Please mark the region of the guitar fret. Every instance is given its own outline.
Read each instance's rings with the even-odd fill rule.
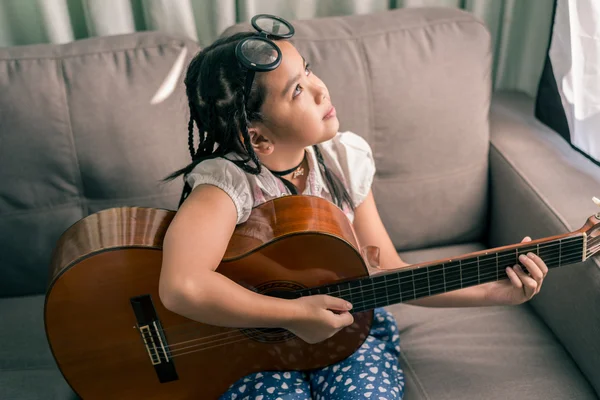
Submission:
[[[446,291],[446,287],[444,275],[443,264],[441,265],[435,265],[428,268],[429,273],[430,291],[430,295],[433,295],[443,293]]]
[[[427,279],[428,285],[428,295],[431,296],[431,284],[430,279],[429,268],[426,268]]]
[[[411,287],[411,280],[409,274],[412,274],[412,271],[406,271],[399,273],[400,282],[400,290],[402,294],[402,298],[407,300],[414,299],[414,295],[413,297],[411,297],[411,293],[413,293],[414,287],[415,286]]]
[[[385,301],[383,300],[384,296],[383,293],[386,289],[385,281],[385,277],[383,276],[377,276],[372,279],[374,290],[375,299],[374,300],[376,304],[382,303]]]
[[[402,290],[401,283],[401,279],[399,273],[398,276],[398,290],[399,288],[400,301],[403,302]]]
[[[445,265],[444,262],[442,265],[442,269],[444,285],[444,292],[447,292],[446,281],[445,269]]]
[[[496,269],[495,265],[496,259],[496,254],[490,254],[486,252],[484,255],[478,256],[479,270],[479,284],[494,281],[496,276]]]
[[[468,259],[464,259],[465,263],[463,264],[461,259],[461,266],[463,269],[463,285],[467,285],[464,287],[469,287],[475,285],[479,282],[478,267],[477,261],[469,261]]]
[[[343,287],[341,284],[340,289],[340,293],[343,292],[347,292],[347,298],[343,298],[348,301],[352,304],[354,304],[353,298],[352,295],[352,291],[349,283],[344,284],[349,288],[345,289],[341,288]]]
[[[562,251],[562,239],[559,239],[559,248],[558,267],[562,266],[561,265]]]
[[[372,304],[375,297],[374,291],[375,287],[372,281],[368,282],[366,280],[364,284],[363,284],[361,279],[361,284],[360,288],[363,298],[362,296],[362,301],[364,309],[369,309]]]
[[[387,275],[384,275],[383,277],[384,281],[384,285],[386,296],[386,298],[387,304],[391,304],[390,302],[388,290],[387,277]]]
[[[414,278],[414,270],[411,270],[411,274],[413,287],[413,298],[415,299],[417,298],[416,293],[415,283]]]
[[[364,292],[362,288],[362,279],[358,281],[359,287],[359,289],[358,289],[361,296],[361,300],[363,311],[365,308],[365,301]]]
[[[454,261],[455,262],[449,261],[446,265],[445,269],[446,271],[446,290],[455,290],[461,288],[460,275],[460,271],[458,262]]]
[[[496,281],[499,281],[499,265],[498,252],[496,252]]]

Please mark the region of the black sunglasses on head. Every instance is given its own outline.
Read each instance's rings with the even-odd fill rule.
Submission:
[[[246,38],[240,41],[235,48],[235,52],[237,59],[242,65],[248,69],[244,88],[245,100],[247,102],[254,78],[256,72],[262,72],[271,71],[277,68],[281,64],[282,56],[280,49],[271,39],[289,39],[294,35],[295,31],[292,25],[287,21],[279,17],[267,14],[260,14],[255,16],[251,19],[251,23],[257,32],[254,36]]]

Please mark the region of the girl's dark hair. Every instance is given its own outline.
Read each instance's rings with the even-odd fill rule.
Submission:
[[[241,160],[229,160],[248,173],[256,175],[261,172],[261,163],[252,148],[248,127],[251,122],[262,121],[263,117],[260,111],[266,95],[266,91],[257,74],[249,94],[249,98],[245,100],[244,87],[247,70],[236,60],[235,47],[239,41],[255,34],[252,32],[243,32],[219,39],[199,52],[190,63],[184,80],[190,114],[188,125],[188,146],[192,160],[190,164],[166,177],[164,181],[169,181],[179,176],[188,174],[201,162],[208,159],[225,156],[232,151],[240,156]],[[319,148],[316,144],[313,148],[317,157],[320,170],[325,179],[335,204],[341,207],[345,203],[353,210],[354,206],[346,189],[338,177],[331,173],[325,164]],[[184,186],[179,207],[192,190],[184,178]],[[297,194],[297,189],[290,181],[280,178],[292,194]],[[194,145],[194,123],[198,129],[199,135],[198,149]]]

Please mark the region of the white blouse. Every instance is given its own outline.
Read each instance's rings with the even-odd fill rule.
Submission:
[[[248,218],[253,208],[271,199],[291,194],[280,179],[271,173],[267,168],[262,168],[260,175],[253,175],[246,172],[233,163],[223,158],[216,158],[206,160],[197,165],[185,178],[193,189],[202,184],[208,184],[218,187],[230,196],[237,210],[237,224],[245,222]],[[369,193],[375,172],[375,166],[370,146],[363,138],[351,132],[341,132],[329,141],[321,143],[320,147],[324,162],[328,169],[339,178],[345,186],[355,207],[361,204]],[[320,171],[316,155],[312,147],[307,147],[308,171],[306,187],[302,194],[318,196],[333,201],[325,180]],[[355,215],[349,207],[345,206],[343,210],[352,223]],[[235,155],[230,153],[227,158],[234,159]]]

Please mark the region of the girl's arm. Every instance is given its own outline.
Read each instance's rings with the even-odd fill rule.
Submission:
[[[392,269],[407,265],[399,256],[382,222],[377,209],[372,192],[369,192],[368,196],[357,208],[355,212],[354,228],[361,245],[372,245],[380,248],[380,268],[385,269]],[[461,307],[478,306],[497,305],[498,303],[487,295],[487,290],[485,285],[481,285],[457,290],[450,292],[412,300],[405,302],[408,304],[431,307]]]
[[[159,297],[167,309],[191,319],[213,325],[229,327],[284,327],[309,342],[317,342],[325,339],[353,322],[346,301],[328,296],[309,296],[294,300],[285,300],[259,294],[245,288],[215,271],[222,259],[237,222],[237,214],[235,206],[229,195],[215,186],[200,185],[189,196],[176,214],[167,231],[163,246],[163,260],[159,285]]]

